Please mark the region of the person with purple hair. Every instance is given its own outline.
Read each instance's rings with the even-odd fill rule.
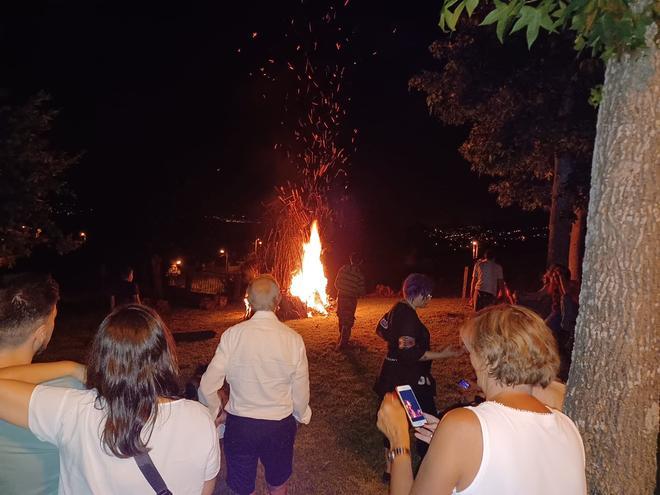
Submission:
[[[432,361],[460,355],[464,350],[448,346],[438,352],[430,350],[430,333],[417,314],[417,309],[427,306],[432,297],[433,282],[424,274],[412,273],[405,279],[402,290],[404,298],[396,303],[383,317],[378,324],[376,331],[387,343],[388,350],[383,362],[380,373],[374,387],[381,400],[388,393],[394,391],[397,385],[411,385],[423,411],[437,416],[437,409],[435,404],[436,384],[431,374]],[[389,444],[385,438],[386,466],[382,481],[389,482],[390,462],[387,456]],[[422,458],[429,446],[420,440],[417,444],[418,452]]]

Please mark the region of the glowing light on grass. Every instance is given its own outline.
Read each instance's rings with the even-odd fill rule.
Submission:
[[[309,242],[303,244],[303,257],[301,269],[293,276],[290,287],[290,294],[297,297],[311,310],[327,316],[328,299],[326,291],[327,283],[327,279],[324,273],[324,269],[321,259],[321,255],[322,247],[319,234],[317,221],[313,221],[311,229]],[[307,316],[312,316],[310,311]]]

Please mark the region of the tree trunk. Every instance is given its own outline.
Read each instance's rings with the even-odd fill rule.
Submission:
[[[549,223],[549,231],[547,265],[560,264],[564,266],[568,265],[569,246],[572,220],[573,206],[572,195],[568,192],[567,183],[574,166],[572,158],[568,154],[555,155],[554,173],[551,200],[551,207]]]
[[[569,252],[568,259],[568,267],[571,273],[571,279],[579,282],[582,277],[582,269],[583,249],[586,230],[586,212],[584,208],[578,208],[575,212],[575,219],[571,227]]]
[[[162,258],[157,254],[153,254],[150,261],[151,266],[152,284],[153,284],[154,296],[157,301],[163,299],[163,279]]]
[[[576,422],[585,443],[589,492],[593,494],[653,494],[656,481],[656,453],[659,419],[658,391],[660,387],[658,376],[659,350],[657,318],[659,301],[658,250],[660,207],[659,178],[660,66],[659,50],[650,35],[651,45],[640,55],[611,59],[607,64],[602,102],[599,111],[592,168],[583,279],[572,366],[569,379],[566,411]]]

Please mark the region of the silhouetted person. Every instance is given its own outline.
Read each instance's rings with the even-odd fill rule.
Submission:
[[[350,263],[341,267],[337,275],[335,282],[335,287],[338,291],[337,304],[337,314],[339,322],[339,338],[337,346],[337,350],[341,350],[348,344],[355,319],[358,298],[365,294],[365,284],[364,277],[360,269],[363,260],[356,254],[350,255]]]
[[[134,281],[134,272],[132,267],[126,266],[120,271],[120,279],[111,286],[110,293],[110,306],[112,310],[117,306],[125,304],[141,304],[139,288]]]

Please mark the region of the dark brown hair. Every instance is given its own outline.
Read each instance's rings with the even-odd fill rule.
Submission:
[[[126,458],[147,452],[147,445],[157,416],[159,398],[179,399],[179,373],[172,336],[169,330],[156,312],[146,306],[131,304],[119,307],[104,319],[99,328],[90,350],[88,361],[87,388],[97,390],[96,406],[106,412],[106,421],[101,436],[101,443],[116,457]],[[148,433],[143,441],[142,432],[144,428],[148,428]]]
[[[52,312],[59,298],[59,287],[57,283],[50,275],[24,273],[4,276],[0,282],[0,348],[18,346],[25,342],[28,338],[44,321]]]

